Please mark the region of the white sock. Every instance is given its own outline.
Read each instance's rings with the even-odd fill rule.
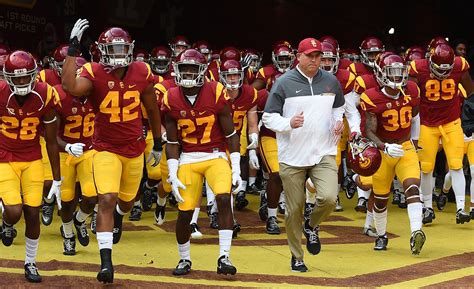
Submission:
[[[158,195],[157,200],[157,204],[160,206],[166,206],[167,199],[166,198],[166,197],[163,198]]]
[[[126,213],[127,212],[123,212],[120,208],[118,202],[116,205],[116,210],[120,215],[124,216]]]
[[[371,227],[373,223],[374,219],[373,214],[373,212],[369,210],[367,210],[365,221],[364,227],[367,228]]]
[[[471,211],[474,210],[474,165],[470,165],[471,182],[470,185],[470,209]]]
[[[229,256],[231,247],[232,237],[233,231],[231,230],[219,230],[219,257],[224,256],[222,255]]]
[[[387,210],[386,210],[381,213],[379,213],[374,210],[373,213],[374,221],[378,237],[379,236],[383,236],[386,234],[387,216]]]
[[[244,180],[242,180],[242,183],[240,187],[239,186],[239,191],[246,191],[248,181]]]
[[[285,193],[283,190],[280,195],[279,202],[280,203],[285,202]]]
[[[178,251],[180,258],[180,259],[191,260],[190,253],[190,241],[187,242],[183,244],[177,244],[178,246]]]
[[[98,205],[97,203],[94,207],[94,212],[97,213],[98,211]]]
[[[39,242],[39,238],[37,239],[31,239],[25,236],[25,249],[26,253],[25,260],[25,264],[30,263],[35,263],[38,249]]]
[[[215,203],[215,195],[209,185],[207,181],[205,182],[206,190],[206,198],[208,203]]]
[[[135,201],[133,206],[136,206],[141,207],[141,203],[139,199],[138,201]]]
[[[255,184],[256,178],[257,177],[249,177],[248,185],[251,186],[254,184]]]
[[[112,249],[113,239],[113,233],[111,232],[97,232],[96,235],[98,243],[99,250],[104,249]]]
[[[341,185],[342,184],[338,183],[337,188],[337,192],[338,194],[341,190]]]
[[[411,232],[413,232],[417,230],[421,230],[422,226],[422,218],[423,220],[422,214],[422,210],[423,206],[421,202],[418,202],[414,203],[409,203],[407,206],[407,210],[410,223]]]
[[[306,203],[308,203],[315,204],[316,200],[316,193],[314,193],[310,192],[307,188],[306,191]]]
[[[268,213],[268,217],[276,217],[277,215],[277,208],[272,208],[268,207],[267,209]]]
[[[460,170],[450,170],[450,171],[452,178],[452,185],[455,196],[457,210],[461,210],[460,209],[464,210],[465,206],[465,188],[466,184],[465,181],[465,177],[462,169],[458,169]]]
[[[195,208],[193,214],[190,224],[195,223],[197,224],[200,211],[200,208]]]
[[[87,214],[85,213],[79,208],[76,214],[76,220],[80,222],[81,223],[82,223],[88,218],[90,214]]]
[[[70,220],[72,221],[66,223],[62,223],[62,227],[64,234],[65,238],[70,238],[74,236],[73,229],[73,220]]]
[[[342,163],[343,176],[346,176],[348,172],[347,167],[347,165],[346,158],[342,158],[342,160],[341,165]]]
[[[211,214],[214,213],[218,212],[217,202],[214,202],[211,209]]]
[[[365,198],[367,200],[369,199],[370,193],[372,191],[368,190],[366,191],[358,187],[357,186],[358,198]]]
[[[444,193],[448,193],[452,185],[452,179],[450,171],[447,172],[444,179],[443,189],[442,189]]]
[[[422,171],[421,176],[421,184],[420,186],[422,191],[424,206],[428,208],[433,208],[432,204],[432,200],[433,182],[432,173],[423,173]]]

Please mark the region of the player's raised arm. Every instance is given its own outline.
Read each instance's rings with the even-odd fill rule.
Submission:
[[[80,96],[89,95],[93,88],[93,84],[89,79],[82,77],[76,77],[76,70],[77,68],[75,58],[80,52],[80,41],[82,36],[84,32],[89,26],[87,19],[78,19],[73,28],[71,32],[70,39],[70,44],[67,57],[63,66],[61,79],[62,81],[62,86],[65,91],[75,96]]]

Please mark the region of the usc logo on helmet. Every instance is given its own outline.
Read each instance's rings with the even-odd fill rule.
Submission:
[[[362,169],[366,169],[369,168],[372,162],[371,161],[369,158],[363,158],[365,159],[359,158],[359,165]]]

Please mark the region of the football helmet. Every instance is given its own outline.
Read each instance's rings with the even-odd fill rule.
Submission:
[[[368,66],[373,68],[374,66],[374,62],[378,54],[384,51],[386,49],[385,48],[381,40],[375,37],[366,37],[362,42],[359,48],[360,48],[361,54],[362,63],[363,63]]]
[[[322,42],[327,42],[333,45],[335,48],[338,54],[339,54],[340,50],[339,44],[337,40],[332,36],[328,35],[324,35],[326,36],[322,36],[319,40],[322,44]]]
[[[170,68],[172,53],[172,51],[168,48],[164,46],[157,46],[151,51],[150,62],[151,69],[156,73],[159,74],[164,74],[168,72]]]
[[[244,73],[241,66],[240,62],[232,59],[230,59],[221,63],[219,70],[220,82],[225,85],[226,88],[230,90],[237,90],[242,86],[244,78]]]
[[[121,28],[116,27],[108,28],[108,29],[101,33],[98,40],[97,45],[100,52],[100,63],[106,66],[110,66],[114,68],[125,67],[129,65],[133,60],[133,54],[134,42],[128,32]]]
[[[30,53],[21,50],[17,50],[9,54],[6,58],[3,69],[3,73],[6,80],[13,94],[19,95],[23,96],[28,94],[33,91],[36,81],[37,73],[37,66],[36,62],[34,58]],[[7,105],[8,107],[8,100]]]
[[[437,78],[441,80],[447,78],[451,73],[453,69],[455,57],[453,49],[451,48],[449,44],[441,43],[436,46],[430,50],[429,64],[430,72]]]
[[[61,77],[62,68],[64,64],[65,58],[66,58],[69,47],[69,45],[67,44],[63,44],[59,46],[58,46],[53,53],[51,59],[51,63],[52,69],[56,72],[59,77]]]
[[[353,171],[362,176],[371,176],[377,171],[381,164],[382,158],[381,154],[375,143],[366,138],[357,138],[349,142],[348,160]]]
[[[206,57],[206,58],[209,64],[210,63],[212,59],[212,50],[208,42],[201,40],[203,41],[198,41],[193,44],[192,47],[193,48],[197,50]]]
[[[97,42],[92,42],[89,47],[89,52],[91,61],[94,62],[99,63],[100,61],[100,55],[101,55],[97,45]]]
[[[251,55],[252,59],[252,60],[249,67],[252,71],[252,72],[257,73],[258,71],[261,67],[262,57],[263,57],[262,53],[261,53],[254,49],[245,49],[241,52],[242,58],[244,58],[248,55]]]
[[[325,41],[322,41],[321,44],[322,49],[321,62],[321,68],[333,74],[337,72],[339,64],[339,57],[338,52],[335,46],[329,42]]]
[[[406,66],[402,57],[391,52],[386,51],[378,56],[375,62],[374,66],[374,70],[377,81],[381,86],[385,86],[394,89],[398,89],[402,87],[406,86],[408,79],[408,67]]]
[[[10,52],[10,48],[7,46],[3,44],[0,44],[0,80],[4,79],[3,74],[3,68],[5,61],[7,57]]]
[[[424,59],[426,54],[425,49],[419,46],[414,46],[410,47],[406,50],[404,59],[405,63],[409,64],[412,60],[420,59]]]
[[[225,62],[227,60],[231,59],[235,60],[239,62],[241,61],[241,53],[237,48],[233,47],[226,47],[222,49],[219,54],[219,58],[221,63]]]
[[[180,54],[178,56],[173,64],[175,75],[175,81],[177,85],[187,88],[200,87],[204,84],[206,71],[208,66],[206,58],[199,52],[194,49],[187,49]],[[196,68],[190,69],[191,66],[195,66]]]
[[[150,54],[147,50],[140,48],[136,48],[138,49],[134,49],[133,53],[133,57],[134,61],[139,61],[148,63],[150,58]]]
[[[445,37],[439,36],[435,36],[437,37],[432,38],[429,43],[427,47],[427,52],[430,52],[430,50],[439,44],[449,44]]]
[[[179,54],[185,50],[190,48],[192,46],[191,45],[189,41],[185,36],[181,35],[178,35],[170,41],[169,46],[173,53],[173,57],[177,57]]]
[[[295,58],[294,52],[292,48],[291,47],[287,45],[280,44],[276,46],[275,46],[272,51],[272,61],[275,67],[279,72],[283,73],[287,71],[292,68]]]

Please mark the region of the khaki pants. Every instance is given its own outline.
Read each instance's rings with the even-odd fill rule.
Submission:
[[[304,253],[301,245],[303,216],[302,214],[305,203],[305,186],[306,178],[309,177],[315,186],[317,192],[316,197],[316,203],[310,221],[310,226],[314,227],[320,224],[335,208],[337,196],[337,185],[338,177],[335,156],[324,156],[318,165],[307,167],[295,167],[280,163],[280,175],[285,193],[286,201],[285,223],[289,247],[292,255],[298,260],[303,260]]]

